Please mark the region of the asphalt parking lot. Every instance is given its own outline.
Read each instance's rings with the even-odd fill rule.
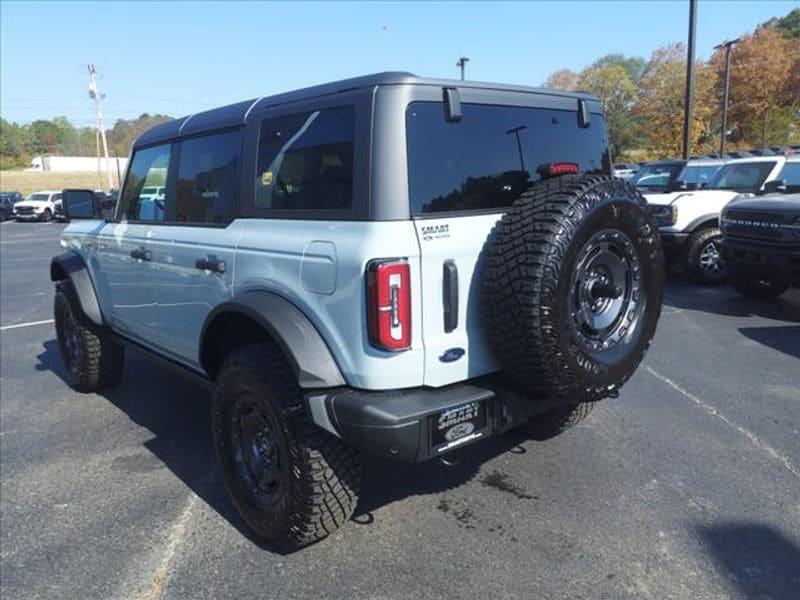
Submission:
[[[141,360],[128,360],[122,385],[101,395],[78,395],[65,385],[52,323],[49,260],[59,249],[60,224],[0,223],[2,278],[2,592],[3,598],[348,597],[356,598],[497,597],[629,598],[791,598],[800,596],[800,294],[796,289],[774,302],[758,303],[741,298],[727,288],[700,288],[673,277],[669,279],[661,322],[650,354],[618,399],[603,402],[585,423],[548,443],[511,435],[479,445],[454,468],[433,463],[411,466],[368,460],[362,499],[352,522],[324,542],[289,555],[279,555],[250,538],[228,499],[217,472],[209,437],[209,393]]]

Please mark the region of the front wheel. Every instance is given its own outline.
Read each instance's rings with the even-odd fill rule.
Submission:
[[[48,208],[46,208],[43,213],[43,214],[42,218],[44,222],[48,222],[52,221],[53,217],[52,211]]]
[[[91,323],[82,312],[76,293],[69,281],[62,281],[57,285],[54,303],[54,319],[60,353],[65,367],[67,380],[71,387],[80,392],[91,392],[115,385],[122,376],[124,361],[124,349],[112,340],[105,331]]]
[[[721,252],[721,231],[715,227],[710,227],[696,232],[691,235],[687,242],[686,267],[687,273],[698,282],[710,285],[718,285],[724,282],[726,275],[726,271]]]
[[[258,536],[281,548],[295,549],[323,539],[349,520],[357,504],[361,475],[359,457],[356,451],[310,422],[302,404],[302,394],[291,369],[279,349],[269,344],[259,344],[238,349],[227,359],[219,376],[213,398],[213,434],[217,455],[227,489],[240,515]]]

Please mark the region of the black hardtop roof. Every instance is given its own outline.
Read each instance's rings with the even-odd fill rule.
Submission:
[[[248,113],[252,110],[361,89],[384,85],[424,85],[446,87],[471,88],[533,93],[586,99],[596,101],[597,97],[588,93],[504,84],[444,79],[422,78],[407,72],[383,72],[314,86],[288,92],[241,102],[179,118],[154,126],[142,134],[134,143],[134,147],[153,144],[175,138],[243,124]]]

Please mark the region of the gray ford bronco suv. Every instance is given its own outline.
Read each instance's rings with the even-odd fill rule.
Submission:
[[[358,501],[362,452],[409,463],[433,459],[524,423],[539,436],[552,436],[583,419],[598,400],[615,395],[641,361],[655,331],[662,298],[663,258],[659,237],[638,190],[612,176],[601,103],[591,95],[505,85],[425,79],[405,73],[383,73],[244,102],[168,122],[148,130],[135,143],[114,218],[101,220],[91,190],[64,190],[64,208],[71,223],[63,232],[64,253],[52,259],[57,336],[70,383],[86,393],[119,382],[125,351],[142,351],[213,385],[213,437],[224,480],[238,511],[257,535],[280,547],[298,547],[323,538],[349,519]]]

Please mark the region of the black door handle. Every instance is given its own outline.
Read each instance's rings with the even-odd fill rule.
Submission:
[[[139,248],[135,249],[130,252],[130,256],[135,259],[145,261],[152,261],[152,252],[141,245]]]
[[[217,259],[214,255],[209,255],[209,256],[197,259],[195,263],[195,268],[202,270],[207,270],[219,273],[225,273],[226,269],[226,261]]]
[[[458,279],[458,273],[457,268],[453,260],[444,261],[443,268],[443,281],[444,331],[448,333],[456,329],[458,325],[459,312]]]

